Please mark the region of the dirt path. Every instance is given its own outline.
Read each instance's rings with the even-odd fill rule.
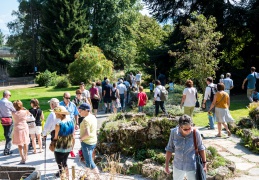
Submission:
[[[2,86],[1,85],[0,90],[7,90],[16,89],[29,88],[38,86],[38,84],[27,84],[25,85],[20,85],[6,86]]]

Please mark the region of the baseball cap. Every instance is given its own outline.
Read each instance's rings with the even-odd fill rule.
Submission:
[[[89,104],[88,103],[84,103],[80,105],[79,108],[79,109],[86,110],[90,110],[91,108]]]
[[[56,98],[51,98],[48,102],[48,103],[53,102],[59,103],[59,100]]]

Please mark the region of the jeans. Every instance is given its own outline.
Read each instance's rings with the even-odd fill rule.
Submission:
[[[13,128],[13,124],[9,126],[3,126],[4,132],[4,136],[6,140],[4,152],[9,152],[11,150],[12,142],[12,138],[11,136]]]
[[[216,129],[214,128],[215,118],[215,112],[213,112],[211,113],[213,114],[208,116],[210,127],[210,129]],[[206,103],[206,111],[208,111],[212,103],[210,100],[207,100]]]
[[[124,94],[120,94],[120,100],[121,106],[121,110],[124,110],[125,105],[124,102],[125,101],[124,98]]]
[[[92,156],[94,149],[96,146],[96,144],[92,145],[89,145],[83,142],[81,142],[82,150],[84,159],[85,159],[87,169],[88,168],[93,169],[97,166],[96,165],[93,160]]]
[[[138,112],[143,112],[143,106],[138,106]]]
[[[164,101],[155,101],[155,116],[157,116],[159,112],[159,105],[160,107],[165,114],[166,112],[164,104]]]
[[[65,153],[57,152],[55,151],[54,153],[56,161],[56,162],[58,165],[60,175],[62,172],[62,168],[66,168],[67,166],[67,161],[69,154],[69,152]]]
[[[185,175],[187,179],[188,180],[196,180],[196,171],[186,171],[180,170],[174,167],[173,168],[173,180],[184,180]]]

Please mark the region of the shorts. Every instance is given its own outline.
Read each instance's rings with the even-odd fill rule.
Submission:
[[[91,99],[92,104],[93,108],[94,109],[98,109],[99,101],[98,99]]]
[[[111,97],[108,97],[104,96],[104,103],[111,103],[112,102]]]
[[[42,126],[36,126],[36,127],[29,129],[29,134],[37,134],[37,135],[42,133]]]

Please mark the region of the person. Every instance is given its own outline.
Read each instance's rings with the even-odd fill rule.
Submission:
[[[138,74],[136,74],[135,78],[137,86],[137,92],[139,87],[141,84],[141,80],[142,74],[139,70]]]
[[[97,141],[97,120],[95,116],[90,113],[90,105],[86,103],[84,103],[79,106],[79,112],[81,116],[85,117],[83,121],[80,125],[80,139],[81,145],[86,167],[91,169],[97,177],[98,180],[99,178],[99,171],[95,163],[94,164],[93,156],[94,148],[96,147]]]
[[[224,78],[224,74],[221,74],[219,81],[221,83],[223,83]]]
[[[23,103],[19,100],[17,100],[13,102],[13,105],[16,110],[16,112],[12,112],[13,117],[14,121],[13,136],[12,142],[13,144],[18,146],[19,153],[21,157],[20,165],[21,164],[25,164],[26,160],[27,160],[28,150],[28,144],[30,143],[29,134],[29,129],[27,123],[27,116],[30,116],[31,114],[27,109],[26,111],[23,107]]]
[[[110,84],[108,83],[110,82],[109,79],[106,79],[106,85],[104,87],[104,103],[106,110],[105,108],[105,113],[107,113],[109,111],[111,114],[111,108],[110,110],[111,106],[110,108],[111,100],[111,88],[112,88]]]
[[[97,116],[97,112],[100,98],[98,88],[96,87],[96,83],[94,82],[92,82],[92,86],[89,91],[90,91],[90,95],[92,104],[93,111],[95,116]]]
[[[206,106],[206,111],[208,111],[210,107],[212,102],[210,98],[211,94],[212,88],[216,88],[216,86],[213,82],[213,78],[211,77],[207,77],[206,80],[207,86],[205,90],[204,99],[203,98],[202,108],[205,108]],[[215,119],[215,114],[213,110],[212,113],[212,114],[208,116],[209,121],[209,125],[210,125],[209,129],[215,129],[214,125]]]
[[[159,105],[160,107],[161,108],[163,112],[167,114],[164,104],[164,101],[161,101],[160,97],[161,93],[161,89],[164,88],[161,84],[162,83],[158,80],[155,80],[155,83],[156,87],[154,92],[155,112],[155,116],[158,116],[159,110]]]
[[[161,83],[162,86],[165,86],[166,82],[166,76],[160,72],[158,78],[158,79]]]
[[[126,98],[126,103],[129,103],[129,98],[130,88],[130,84],[126,79],[125,77],[123,83],[125,85],[127,90],[127,94],[125,100]]]
[[[176,180],[183,180],[185,175],[187,179],[188,180],[195,180],[196,178],[196,164],[195,153],[193,132],[194,134],[193,123],[191,117],[187,115],[184,115],[179,118],[179,125],[171,130],[169,140],[167,145],[165,149],[166,150],[165,171],[165,172],[169,174],[170,173],[169,168],[169,162],[172,156],[172,153],[175,153],[173,163],[173,179]],[[203,144],[200,132],[196,129],[196,134],[197,144],[198,150],[203,162],[203,165],[205,172],[207,171],[206,160],[205,146]]]
[[[118,84],[117,88],[119,92],[121,108],[120,108],[123,113],[125,110],[125,100],[127,93],[127,89],[125,85],[124,86],[123,81],[121,78],[119,81],[119,86]]]
[[[252,96],[253,100],[253,102],[258,102],[259,98],[259,94],[257,89],[255,89]]]
[[[118,103],[119,102],[120,102],[119,98],[120,99],[119,91],[116,87],[116,83],[113,83],[113,86],[111,90],[111,97],[112,103],[113,113],[117,114],[115,113],[117,113]]]
[[[224,91],[227,93],[228,93],[229,96],[230,94],[230,89],[231,91],[234,87],[232,78],[231,80],[230,78],[231,74],[230,73],[226,73],[226,78],[222,80],[223,85],[224,83],[225,89]]]
[[[63,95],[63,101],[60,102],[60,106],[64,106],[69,113],[70,117],[70,118],[74,123],[75,130],[77,130],[79,126],[79,122],[78,117],[79,113],[77,108],[75,104],[70,101],[71,97],[70,93],[69,92],[65,92]],[[73,149],[70,153],[71,157],[75,157],[75,155],[73,151]],[[73,146],[74,148],[75,138],[74,136]]]
[[[98,111],[100,111],[100,105],[102,102],[103,97],[102,96],[102,88],[101,83],[99,80],[96,84],[96,88],[97,87],[100,99],[98,103]],[[88,104],[89,104],[89,103],[88,102]]]
[[[34,116],[35,120],[36,126],[32,128],[29,128],[29,133],[32,141],[33,153],[36,154],[36,135],[37,137],[37,138],[39,146],[39,153],[43,152],[42,149],[42,139],[41,135],[42,131],[42,123],[41,123],[44,119],[44,115],[42,110],[40,109],[39,102],[37,99],[31,99],[30,104],[32,108],[28,111]]]
[[[90,103],[87,98],[86,98],[82,96],[82,92],[81,89],[77,89],[76,91],[76,95],[74,99],[72,101],[78,108],[80,104],[85,103],[89,103],[90,105]]]
[[[42,133],[42,134],[45,140],[46,138],[48,133],[50,133],[51,137],[51,142],[54,138],[55,134],[55,126],[59,120],[60,119],[57,119],[54,111],[52,110],[55,108],[59,106],[59,100],[56,98],[51,98],[48,102],[50,105],[51,111],[47,118],[45,123],[44,126]]]
[[[74,122],[69,117],[68,119],[66,115],[70,115],[69,111],[63,106],[59,106],[54,108],[54,110],[53,110],[55,114],[57,119],[59,119],[59,120],[55,126],[55,134],[54,141],[56,141],[56,146],[54,152],[56,162],[58,166],[59,170],[55,175],[59,178],[62,173],[62,169],[64,168],[66,175],[67,179],[69,177],[69,173],[67,165],[67,161],[69,153],[70,152],[72,151],[73,147],[73,136],[75,127],[74,126]]]
[[[251,70],[251,74],[248,75],[243,81],[242,85],[242,89],[244,89],[244,86],[246,82],[248,82],[247,85],[247,97],[251,103],[252,101],[253,103],[252,94],[252,93],[255,89],[256,79],[256,75],[255,71],[256,69],[255,67],[251,67],[250,72]]]
[[[12,102],[9,101],[9,99],[11,96],[11,92],[7,90],[6,89],[3,93],[3,97],[0,101],[0,117],[3,118],[12,118],[12,112],[14,112],[16,111],[12,103]],[[11,155],[12,153],[11,148],[12,144],[12,140],[11,136],[13,128],[13,124],[12,121],[10,125],[3,125],[4,135],[6,142],[5,141],[5,146],[3,154],[6,155]]]
[[[214,107],[215,107],[215,109],[216,121],[218,122],[217,127],[218,125],[218,134],[215,136],[220,137],[221,137],[221,132],[222,124],[226,130],[228,134],[228,136],[231,136],[231,133],[229,129],[228,128],[227,122],[232,122],[234,121],[232,117],[229,112],[230,102],[229,95],[225,92],[224,91],[224,84],[222,83],[218,83],[217,86],[217,90],[218,90],[214,97],[213,101],[208,111],[209,114]]]
[[[154,89],[154,85],[152,80],[149,84],[150,93],[153,94]]]
[[[183,105],[184,107],[184,114],[186,114],[190,116],[191,117],[193,117],[193,113],[196,101],[196,96],[197,92],[196,88],[193,87],[193,81],[191,80],[187,80],[185,84],[186,88],[183,90],[183,94],[180,106],[182,108]]]
[[[142,112],[143,114],[143,107],[147,104],[148,98],[147,94],[142,90],[144,89],[143,86],[140,86],[139,88],[139,92],[137,98],[138,96],[138,112]]]
[[[135,77],[131,71],[130,74],[130,81],[129,81],[131,86],[133,86],[133,81],[135,78]]]
[[[169,83],[169,91],[172,92],[174,91],[174,84],[172,80],[170,80]]]
[[[83,99],[88,99],[86,100],[90,103],[88,104],[91,104],[90,92],[89,91],[85,89],[85,85],[84,82],[81,82],[80,85],[80,89],[82,94],[81,94]]]

